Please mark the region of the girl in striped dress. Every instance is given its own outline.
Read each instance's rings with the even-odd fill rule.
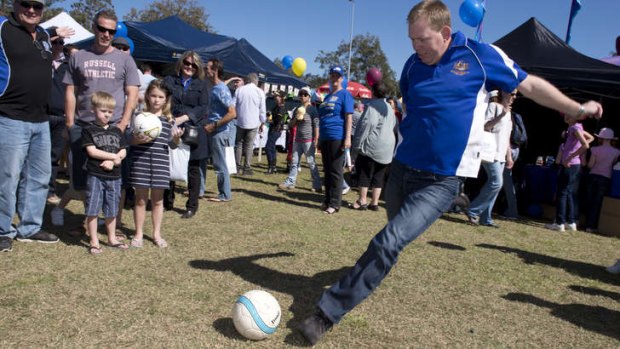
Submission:
[[[152,209],[153,241],[158,247],[163,248],[167,247],[167,242],[161,237],[161,227],[164,213],[163,200],[164,190],[169,188],[170,172],[169,147],[175,148],[180,140],[183,130],[176,127],[171,112],[170,92],[165,86],[161,80],[153,80],[148,86],[145,95],[146,111],[155,115],[151,117],[158,117],[163,125],[159,136],[153,139],[142,134],[134,134],[132,142],[131,154],[132,162],[130,174],[130,181],[135,190],[134,220],[136,231],[131,243],[131,247],[143,247],[143,230],[146,212],[146,207],[149,197],[149,190]]]

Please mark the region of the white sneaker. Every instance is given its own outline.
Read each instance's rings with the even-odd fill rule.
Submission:
[[[545,227],[546,229],[550,229],[551,230],[563,232],[565,231],[565,227],[564,224],[560,224],[552,223],[550,224],[546,224]]]
[[[567,229],[573,231],[577,231],[577,227],[576,223],[568,223],[566,226]]]
[[[64,209],[57,207],[56,207],[51,210],[50,216],[51,214],[51,219],[52,225],[57,226],[63,226],[64,224]]]
[[[606,268],[606,269],[609,273],[616,274],[620,274],[620,259],[618,259],[615,264]]]
[[[342,190],[342,195],[346,195],[350,190],[350,187],[347,187]]]

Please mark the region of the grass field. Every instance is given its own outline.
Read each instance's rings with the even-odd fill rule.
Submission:
[[[285,192],[275,189],[286,175],[265,176],[265,166],[258,166],[253,177],[233,177],[233,202],[211,203],[201,199],[198,214],[191,220],[179,219],[186,198],[179,194],[175,210],[165,214],[163,234],[170,246],[162,250],[145,240],[145,248],[120,251],[104,247],[101,256],[87,254],[87,240],[68,236],[68,231],[79,226],[82,219],[80,204],[73,202],[65,217],[67,228],[51,228],[46,210],[46,228],[60,236],[62,241],[53,245],[14,242],[13,252],[0,254],[0,348],[46,347],[271,348],[306,346],[294,327],[313,311],[313,304],[324,288],[335,281],[362,254],[372,236],[385,224],[385,210],[360,212],[344,208],[336,215],[328,216],[319,211],[320,195],[312,193],[308,169],[300,174],[297,189]],[[466,348],[620,348],[620,276],[608,275],[603,269],[620,257],[620,239],[578,232],[560,233],[542,229],[542,223],[498,221],[502,229],[469,226],[462,215],[446,215],[401,254],[398,264],[374,294],[351,313],[320,343],[319,347],[364,348],[427,348],[431,347]],[[275,295],[283,310],[281,326],[273,336],[262,342],[247,341],[236,333],[229,314],[238,295],[252,289],[263,289]],[[126,230],[133,230],[132,213],[127,209],[124,218]],[[215,190],[214,173],[210,170],[207,181],[211,195]],[[343,200],[352,202],[357,194],[351,191]],[[145,235],[151,236],[149,223]]]

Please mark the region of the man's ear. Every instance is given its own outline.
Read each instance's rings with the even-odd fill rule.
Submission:
[[[440,32],[445,42],[451,38],[452,31],[451,27],[447,26],[443,26]]]

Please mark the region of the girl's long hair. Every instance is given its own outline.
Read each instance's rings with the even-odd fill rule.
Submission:
[[[164,92],[166,98],[166,102],[162,109],[162,114],[166,117],[169,122],[174,122],[174,118],[171,111],[171,93],[164,83],[162,79],[155,79],[150,82],[145,93],[145,98],[146,110],[151,113],[151,106],[149,101],[148,96],[153,89],[158,89]]]

